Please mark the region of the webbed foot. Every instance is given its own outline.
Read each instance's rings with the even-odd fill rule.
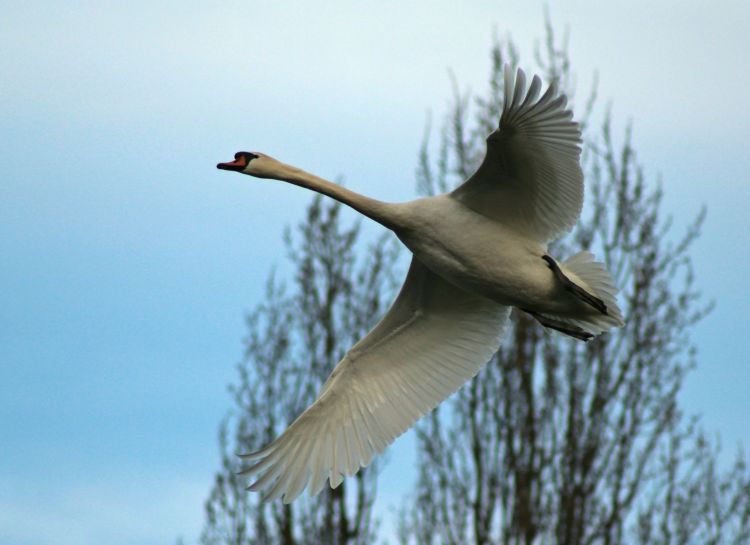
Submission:
[[[563,285],[565,289],[569,291],[574,295],[603,314],[608,315],[606,304],[599,298],[591,294],[581,287],[576,284],[565,275],[555,260],[547,255],[541,256],[547,263],[550,268]]]
[[[560,321],[548,316],[542,315],[526,309],[520,309],[532,316],[541,324],[545,327],[555,330],[574,338],[587,342],[592,339],[594,335],[583,329],[577,326]]]

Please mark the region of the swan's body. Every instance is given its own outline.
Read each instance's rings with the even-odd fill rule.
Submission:
[[[400,239],[424,265],[455,285],[504,305],[521,307],[543,312],[555,311],[560,305],[554,296],[557,288],[554,275],[541,258],[546,252],[545,246],[539,242],[471,210],[449,195],[440,195],[404,204],[404,211],[414,223],[415,228],[397,232]]]
[[[219,168],[290,182],[333,197],[393,230],[414,256],[400,295],[380,323],[350,350],[326,381],[316,401],[276,440],[264,448],[244,457],[255,462],[244,472],[258,477],[251,490],[268,490],[268,497],[292,501],[309,484],[311,495],[318,493],[328,478],[332,488],[359,469],[422,416],[476,374],[497,349],[511,306],[519,307],[547,326],[584,341],[623,322],[615,298],[616,290],[607,271],[585,251],[560,264],[547,254],[547,243],[575,225],[582,206],[583,188],[579,157],[580,130],[553,86],[537,101],[542,82],[535,76],[527,93],[524,73],[519,70],[516,82],[506,68],[505,105],[499,129],[488,137],[488,152],[480,169],[452,193],[396,204],[385,203],[361,195],[259,153],[238,152],[234,162],[218,164]]]

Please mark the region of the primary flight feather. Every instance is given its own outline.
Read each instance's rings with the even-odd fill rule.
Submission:
[[[540,98],[542,81],[535,75],[527,90],[524,72],[504,68],[505,100],[499,128],[487,137],[487,153],[476,173],[451,193],[403,203],[387,203],[371,199],[257,152],[238,152],[232,162],[217,164],[218,168],[258,177],[282,180],[330,196],[391,229],[414,255],[399,295],[382,320],[342,358],[322,388],[316,400],[278,438],[260,450],[242,456],[249,464],[242,473],[254,479],[251,490],[264,491],[267,498],[291,502],[306,488],[316,495],[328,480],[332,488],[370,462],[375,455],[478,372],[498,348],[512,305],[536,318],[542,325],[583,341],[624,323],[616,301],[616,289],[606,268],[585,250],[560,263],[547,254],[547,243],[572,228],[580,214],[583,197],[583,179],[580,163],[581,130],[553,84]]]

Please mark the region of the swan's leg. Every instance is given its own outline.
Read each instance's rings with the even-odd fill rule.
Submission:
[[[551,317],[542,315],[526,309],[520,309],[529,314],[545,327],[555,330],[582,341],[587,342],[592,339],[594,335],[575,325],[562,322]]]
[[[542,256],[542,257],[556,276],[562,283],[565,289],[569,291],[574,295],[603,314],[608,314],[606,305],[601,299],[589,293],[584,289],[573,282],[564,274],[555,260],[551,257],[547,255]]]

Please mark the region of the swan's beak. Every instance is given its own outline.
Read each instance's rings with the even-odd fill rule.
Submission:
[[[241,155],[231,162],[218,163],[216,167],[219,169],[242,172],[247,165],[247,160],[245,156]]]

